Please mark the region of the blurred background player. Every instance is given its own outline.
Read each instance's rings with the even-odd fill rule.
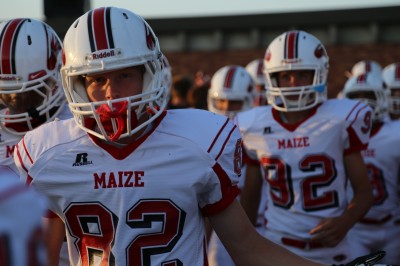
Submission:
[[[329,264],[348,262],[352,259],[346,234],[351,227],[367,212],[372,203],[372,189],[368,179],[367,170],[360,152],[367,148],[371,126],[372,111],[367,105],[353,100],[327,100],[327,90],[326,85],[329,63],[329,59],[323,44],[311,34],[303,31],[288,31],[275,38],[266,49],[264,65],[268,84],[267,97],[269,106],[254,108],[249,111],[239,113],[236,119],[242,133],[245,153],[251,163],[247,163],[245,186],[241,194],[241,202],[252,221],[256,219],[261,193],[267,193],[266,229],[265,234],[267,238],[301,256],[311,260]],[[346,186],[349,180],[355,192],[352,199],[347,199]],[[262,182],[267,182],[267,190],[261,191]],[[260,174],[260,164],[263,170]]]
[[[384,119],[387,112],[386,95],[383,85],[383,81],[380,75],[376,75],[369,73],[351,77],[346,83],[343,90],[343,97],[358,100],[367,103],[373,110],[373,115],[371,136],[367,150],[363,151],[363,157],[368,169],[369,178],[373,189],[373,195],[374,199],[372,207],[368,212],[349,232],[351,249],[354,257],[378,250],[386,250],[386,257],[380,262],[385,263],[400,264],[400,242],[393,239],[400,239],[400,225],[395,224],[396,218],[399,219],[398,215],[400,199],[398,191],[400,187],[400,145],[398,132],[400,132],[400,121],[391,121]]]
[[[232,119],[238,112],[251,109],[254,103],[255,90],[255,86],[252,78],[245,68],[237,65],[229,65],[218,69],[214,75],[212,76],[210,89],[208,91],[208,96],[207,100],[208,110],[217,114],[226,116]]]
[[[0,101],[6,107],[0,111],[0,147],[0,165],[8,167],[18,174],[13,158],[13,154],[15,146],[27,132],[56,118],[64,119],[72,116],[66,103],[60,76],[62,43],[53,29],[48,25],[38,20],[27,18],[17,18],[1,22],[0,27]],[[67,247],[66,242],[63,247],[60,265],[69,265]]]
[[[396,62],[398,63],[393,63],[385,67],[382,72],[382,77],[384,81],[386,88],[389,92],[388,95],[388,99],[389,113],[391,120],[396,120],[400,118],[400,63]]]
[[[247,64],[245,68],[249,72],[253,79],[255,83],[255,97],[254,106],[259,106],[268,104],[266,97],[266,78],[264,72],[264,61],[262,58],[258,59],[253,60]]]
[[[0,265],[9,266],[19,265],[23,266],[34,265],[43,266],[47,265],[45,254],[45,249],[42,226],[42,217],[47,209],[46,201],[43,197],[30,188],[21,183],[18,176],[12,171],[8,167],[0,166]]]
[[[353,76],[358,76],[362,74],[370,74],[374,75],[381,76],[382,69],[381,65],[377,62],[373,60],[371,60],[365,59],[367,60],[362,60],[354,64],[351,70],[351,72],[346,75],[349,78]]]
[[[211,84],[208,95],[208,110],[212,112],[232,118],[236,116],[239,112],[251,109],[253,107],[255,95],[255,85],[252,77],[242,66],[234,65],[229,65],[218,69],[212,77]],[[224,266],[235,265],[230,256],[216,234],[213,232],[209,241],[208,258],[210,266]],[[239,188],[243,187],[244,180],[242,177],[238,184]],[[263,216],[263,210],[260,216],[261,221],[256,221],[260,224],[262,224]],[[242,175],[244,176],[246,167],[242,164]],[[262,228],[260,225],[258,228]]]
[[[0,152],[0,164],[10,167],[16,171],[12,155],[15,146],[27,131],[37,127],[44,123],[52,120],[64,112],[71,115],[66,104],[62,88],[59,71],[61,66],[61,54],[62,44],[57,35],[51,27],[39,20],[21,18],[4,21],[0,24],[0,48],[1,52],[0,83],[0,101],[6,107],[0,111],[0,126],[1,140],[0,145],[4,147]]]
[[[363,60],[359,61],[353,65],[350,71],[345,71],[345,75],[348,79],[352,77],[353,76],[358,76],[362,74],[367,74],[367,73],[379,76],[381,76],[382,70],[382,69],[381,65],[377,62],[373,60],[371,60],[365,59],[367,60]],[[343,91],[340,91],[337,96],[337,98],[343,98],[343,94],[342,96]]]

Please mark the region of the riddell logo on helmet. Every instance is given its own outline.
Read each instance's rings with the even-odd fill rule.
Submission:
[[[0,80],[3,81],[14,81],[21,80],[21,77],[14,75],[0,75]]]
[[[87,56],[87,59],[90,60],[95,60],[107,58],[111,57],[118,56],[122,53],[121,52],[119,49],[114,49],[112,50],[104,50],[93,53]]]

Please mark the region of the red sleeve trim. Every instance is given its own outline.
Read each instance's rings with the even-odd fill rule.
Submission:
[[[348,155],[349,154],[367,149],[368,145],[368,143],[362,143],[355,132],[353,128],[350,127],[346,129],[348,131],[350,147],[344,151],[344,155]]]
[[[214,172],[216,173],[219,179],[221,188],[222,198],[221,200],[213,204],[208,205],[202,208],[201,210],[204,216],[210,216],[216,214],[220,212],[229,206],[236,198],[240,192],[239,188],[235,185],[233,185],[228,175],[217,162],[213,167]]]
[[[236,124],[231,130],[229,134],[228,135],[228,136],[223,144],[221,149],[219,153],[216,157],[215,160],[217,161],[221,155],[226,145],[232,134],[236,128]]]

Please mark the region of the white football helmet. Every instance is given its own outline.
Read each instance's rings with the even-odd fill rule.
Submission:
[[[208,93],[207,101],[208,103],[208,110],[215,113],[227,116],[227,117],[232,118],[239,112],[247,110],[253,107],[254,93],[254,82],[251,76],[244,67],[236,65],[228,65],[230,66],[225,66],[216,71],[211,80],[211,84]],[[240,110],[223,110],[219,108],[216,103],[218,100],[243,101]]]
[[[170,96],[170,89],[172,85],[172,69],[170,64],[167,58],[163,53],[161,57],[161,58],[162,78],[162,83],[163,85],[166,89],[166,93],[167,101],[169,100]]]
[[[257,59],[253,60],[246,65],[246,69],[252,77],[255,84],[255,101],[254,105],[258,106],[267,104],[266,87],[266,78],[264,72],[264,61],[261,57],[261,59]]]
[[[264,60],[262,59],[255,59],[248,63],[245,68],[249,73],[252,77],[256,85],[264,85],[264,87],[266,83],[266,79],[264,73]]]
[[[373,118],[374,121],[381,121],[387,112],[387,100],[386,95],[384,91],[383,85],[383,81],[381,77],[372,73],[365,74],[361,74],[357,76],[353,76],[349,78],[345,84],[343,91],[343,97],[353,99],[359,100],[364,102],[371,106],[374,111]]]
[[[166,90],[163,84],[161,53],[158,40],[150,26],[143,18],[128,10],[114,7],[101,7],[89,11],[80,17],[71,26],[64,37],[63,64],[61,72],[65,93],[72,113],[78,126],[87,132],[101,139],[112,141],[131,136],[151,123],[162,113],[166,106]],[[143,89],[141,94],[123,98],[97,102],[90,102],[82,82],[82,76],[117,70],[140,65],[144,67],[143,82]],[[101,114],[104,110],[108,110],[108,116],[118,113],[118,117],[108,117],[111,121],[113,133],[107,133],[101,121]],[[145,115],[149,116],[147,120],[138,126],[136,121]],[[93,121],[97,124],[98,130],[94,130]],[[122,126],[121,117],[124,122]]]
[[[363,60],[358,62],[352,67],[351,74],[353,76],[358,76],[362,74],[373,73],[371,74],[376,75],[381,76],[382,68],[380,65],[380,64],[373,60]]]
[[[400,63],[392,63],[384,68],[382,72],[382,76],[387,89],[389,90],[388,96],[389,98],[389,112],[393,114],[400,115],[400,95],[398,96],[394,96],[394,92],[395,93],[400,90]]]
[[[329,59],[324,46],[315,36],[303,31],[288,31],[278,36],[271,42],[266,51],[264,59],[264,68],[267,80],[267,95],[268,103],[272,105],[277,110],[286,112],[306,110],[315,106],[327,99],[327,90],[326,86],[329,64]],[[314,71],[314,76],[313,83],[308,86],[288,87],[279,87],[276,77],[279,72],[293,70],[310,70]],[[290,99],[296,96],[297,100]]]
[[[0,97],[2,104],[7,108],[2,110],[0,117],[0,124],[2,129],[12,134],[23,135],[28,131],[46,122],[54,119],[61,110],[65,99],[61,83],[60,70],[62,62],[62,44],[59,38],[53,29],[43,22],[34,19],[24,18],[18,18],[5,21],[0,24]]]

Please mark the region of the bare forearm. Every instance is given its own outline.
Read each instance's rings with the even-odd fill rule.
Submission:
[[[347,208],[343,214],[351,224],[352,225],[353,225],[359,221],[368,211],[372,205],[373,201],[372,193],[368,188],[367,190],[357,193],[353,198],[349,204]]]
[[[51,219],[44,219],[45,237],[47,252],[48,266],[59,266],[60,252],[61,248],[65,235],[65,230],[64,223],[58,218]]]

